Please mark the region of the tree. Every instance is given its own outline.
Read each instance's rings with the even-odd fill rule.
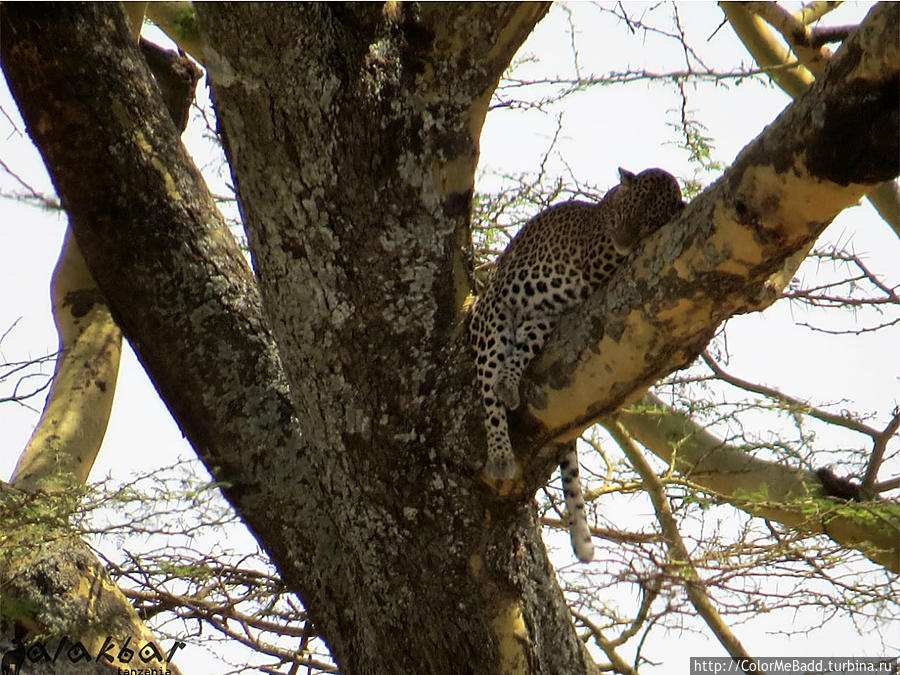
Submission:
[[[315,628],[344,672],[589,672],[594,666],[580,641],[540,539],[532,496],[547,480],[559,455],[548,443],[609,415],[703,351],[723,319],[771,304],[817,236],[838,212],[898,173],[896,7],[875,8],[811,87],[742,153],[718,182],[695,199],[681,218],[649,241],[632,266],[564,322],[525,379],[526,409],[513,416],[513,441],[525,469],[521,480],[501,494],[479,476],[484,432],[463,329],[466,298],[471,289],[470,215],[479,131],[498,80],[521,42],[546,10],[546,5],[198,5],[202,51],[254,261],[251,271],[179,139],[123,12],[110,6],[2,6],[2,66],[70,219],[74,239],[101,294],[88,295],[92,309],[104,300],[187,437],[241,518],[274,561],[285,584],[300,595]],[[693,483],[794,527],[826,533],[896,573],[899,569],[895,502],[831,504],[821,478],[767,464],[758,482],[725,480],[734,463],[708,472],[712,485],[693,479],[705,454],[682,442],[671,466]],[[625,433],[665,453],[670,432],[645,410],[609,423],[654,498],[671,564],[683,569],[687,593],[732,655],[745,653],[711,603],[669,516],[663,487]],[[702,446],[708,439],[695,430],[686,436]],[[606,645],[615,669],[629,670]]]

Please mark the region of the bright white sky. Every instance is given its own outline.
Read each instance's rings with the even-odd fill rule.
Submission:
[[[565,104],[543,111],[490,113],[482,139],[482,168],[507,173],[533,172],[556,130],[556,114],[565,111],[557,150],[579,180],[608,187],[616,182],[618,165],[635,171],[658,165],[681,177],[693,177],[695,172],[668,123],[677,121],[680,102],[671,85],[632,84],[597,88],[572,96]],[[897,345],[900,341],[900,327],[858,337],[828,338],[794,326],[793,321],[804,318],[781,305],[772,310],[732,320],[728,325],[732,372],[820,402],[845,400],[847,409],[875,412],[878,423],[886,419],[898,399]],[[66,218],[5,199],[0,202],[0,332],[19,321],[0,344],[0,362],[21,361],[53,352],[57,347],[50,309],[48,284],[64,232]],[[124,353],[113,413],[104,445],[91,475],[96,481],[110,474],[122,480],[193,455],[129,349]],[[694,118],[702,121],[715,145],[713,158],[728,164],[790,101],[779,89],[748,80],[742,84],[687,86]],[[572,6],[581,74],[590,75],[633,68],[661,72],[682,70],[685,56],[674,41],[630,31],[589,4]],[[838,621],[808,635],[785,638],[775,634],[793,621],[780,615],[775,623],[764,617],[733,628],[746,647],[755,655],[882,655],[881,640]],[[823,241],[849,242],[889,284],[900,284],[900,242],[866,204],[843,213],[823,236]],[[688,39],[709,66],[727,70],[752,62],[727,25],[712,36],[723,16],[713,3],[680,3],[679,10]],[[567,13],[556,6],[520,51],[540,58],[517,73],[521,78],[573,74]],[[53,192],[38,156],[26,136],[4,82],[0,103],[8,118],[0,116],[0,157],[21,177],[41,192]],[[9,403],[0,405],[0,478],[7,480],[39,416],[37,411]],[[719,644],[704,634],[671,634],[661,643],[661,632],[646,645],[646,654],[667,658],[666,667],[647,672],[687,672],[688,656],[725,654]],[[196,120],[185,138],[203,168],[216,167],[208,143],[201,145],[203,123]],[[649,4],[624,3],[629,15],[637,17],[648,11],[648,23],[672,28],[663,18],[672,12],[667,5],[651,12]],[[827,23],[855,23],[864,15],[869,3],[846,3]],[[186,653],[175,661],[187,666],[194,657],[204,664],[198,672],[221,673],[203,655]],[[560,565],[572,561],[565,539],[550,539]],[[15,181],[0,171],[0,188],[5,194],[22,191]],[[553,177],[568,172],[556,156],[546,168]],[[480,178],[479,189],[494,190],[500,183],[489,175]],[[213,190],[222,194],[221,178],[207,177]],[[5,383],[0,396],[10,395],[10,383]],[[699,176],[707,185],[715,176]],[[39,411],[43,401],[31,402]]]

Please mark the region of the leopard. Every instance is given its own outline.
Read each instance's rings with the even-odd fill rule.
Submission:
[[[620,183],[611,188],[598,203],[573,200],[553,205],[533,217],[519,231],[496,260],[484,290],[474,302],[469,330],[477,377],[483,401],[488,453],[483,472],[493,481],[512,481],[520,470],[508,436],[507,410],[516,410],[520,404],[519,384],[524,370],[538,354],[562,315],[588,298],[617,272],[631,253],[643,240],[675,217],[685,206],[677,179],[661,168],[650,168],[636,174],[619,167]],[[586,563],[593,558],[593,544],[587,521],[575,442],[568,443],[560,467],[571,541],[577,558]]]

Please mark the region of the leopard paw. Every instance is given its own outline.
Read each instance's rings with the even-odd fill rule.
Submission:
[[[508,378],[500,378],[494,383],[493,390],[498,399],[510,410],[514,410],[519,407],[520,403],[519,393],[517,384],[513,383]]]

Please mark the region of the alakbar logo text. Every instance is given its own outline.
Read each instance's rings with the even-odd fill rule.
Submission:
[[[175,642],[164,656],[154,642],[147,642],[135,652],[131,647],[132,637],[127,638],[121,645],[117,644],[112,636],[107,636],[103,644],[95,655],[90,653],[80,641],[73,641],[64,635],[54,649],[38,640],[26,644],[24,640],[17,637],[14,641],[14,647],[3,654],[0,660],[0,675],[25,675],[27,666],[32,664],[66,662],[74,664],[104,661],[112,665],[120,666],[120,672],[159,675],[170,675],[170,669],[159,666],[170,663],[177,650],[185,647],[186,643],[179,641]]]

